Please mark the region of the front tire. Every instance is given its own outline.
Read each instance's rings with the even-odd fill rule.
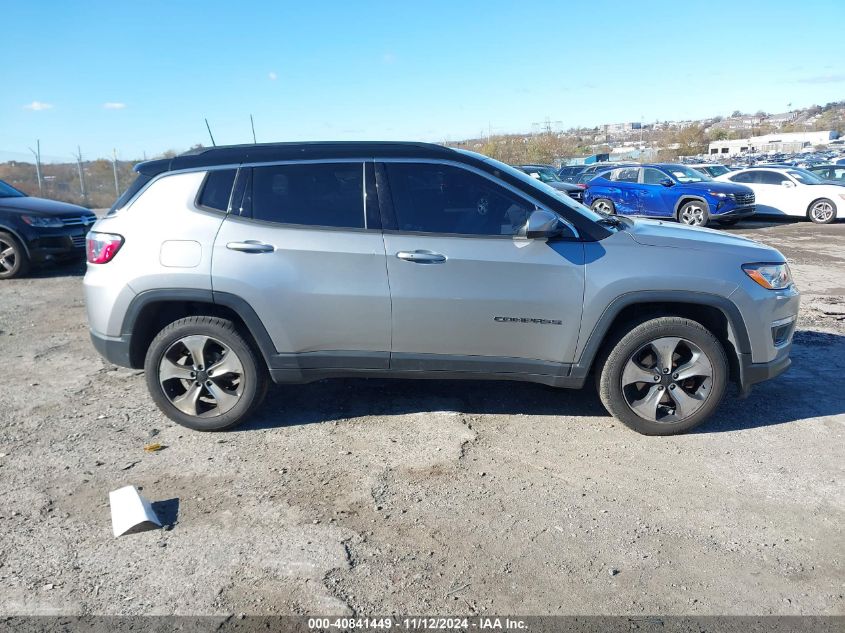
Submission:
[[[24,247],[16,237],[6,232],[0,232],[0,279],[9,279],[26,275],[30,268],[30,260]]]
[[[709,205],[705,202],[698,200],[693,200],[686,203],[679,208],[677,220],[681,223],[690,226],[706,226],[710,220]]]
[[[597,386],[602,403],[613,416],[637,432],[647,435],[671,435],[687,431],[702,423],[714,412],[724,396],[728,378],[728,362],[722,345],[710,331],[695,321],[678,317],[660,317],[640,323],[617,341],[604,358],[597,376]]]
[[[256,410],[263,400],[268,387],[267,372],[263,361],[239,333],[231,321],[215,317],[198,316],[180,319],[167,326],[155,337],[148,350],[145,361],[145,371],[148,390],[159,409],[168,417],[182,426],[201,431],[217,431],[230,428],[240,423]]]
[[[807,214],[809,219],[816,224],[828,224],[834,221],[837,215],[837,209],[835,203],[826,198],[822,198],[813,202],[808,209]]]

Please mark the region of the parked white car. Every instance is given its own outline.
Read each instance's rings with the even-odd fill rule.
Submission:
[[[756,215],[768,215],[806,217],[816,223],[824,224],[832,222],[838,217],[845,217],[845,186],[826,183],[813,173],[803,169],[790,167],[785,168],[761,167],[744,169],[719,176],[715,180],[726,181],[746,185],[754,191],[756,199]]]

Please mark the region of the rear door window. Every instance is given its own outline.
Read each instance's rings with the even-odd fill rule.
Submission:
[[[256,220],[276,223],[338,228],[362,229],[366,227],[365,221],[363,163],[359,162],[343,163],[305,163],[254,167],[243,207],[251,206],[251,217]]]

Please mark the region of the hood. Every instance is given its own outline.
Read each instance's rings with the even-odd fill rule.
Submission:
[[[677,223],[654,220],[628,218],[631,225],[627,231],[635,241],[642,245],[709,251],[729,250],[737,253],[741,251],[754,252],[755,261],[784,261],[783,256],[776,250],[754,240],[717,230],[698,227],[691,227]]]
[[[686,183],[674,186],[680,186],[692,190],[705,192],[708,191],[727,194],[735,194],[739,193],[748,194],[753,192],[749,187],[728,181],[716,180],[711,181],[692,183]]]
[[[580,191],[583,189],[576,185],[564,182],[560,182],[554,181],[554,182],[545,183],[554,189],[565,192]]]
[[[80,206],[62,202],[40,198],[26,196],[28,197],[6,197],[0,198],[0,209],[9,210],[48,216],[79,215],[94,215],[90,210]]]

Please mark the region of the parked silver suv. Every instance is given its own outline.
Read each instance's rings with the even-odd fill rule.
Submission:
[[[599,215],[520,171],[474,153],[421,143],[297,143],[218,147],[137,165],[138,179],[88,235],[87,304],[92,340],[102,355],[118,365],[145,369],[150,394],[164,413],[178,423],[196,430],[220,430],[239,423],[259,406],[269,382],[300,383],[340,376],[521,380],[578,389],[593,375],[603,403],[614,416],[642,434],[674,434],[697,426],[715,410],[731,380],[744,395],[754,383],[776,376],[786,369],[800,300],[783,256],[772,248],[724,233],[660,222]]]

